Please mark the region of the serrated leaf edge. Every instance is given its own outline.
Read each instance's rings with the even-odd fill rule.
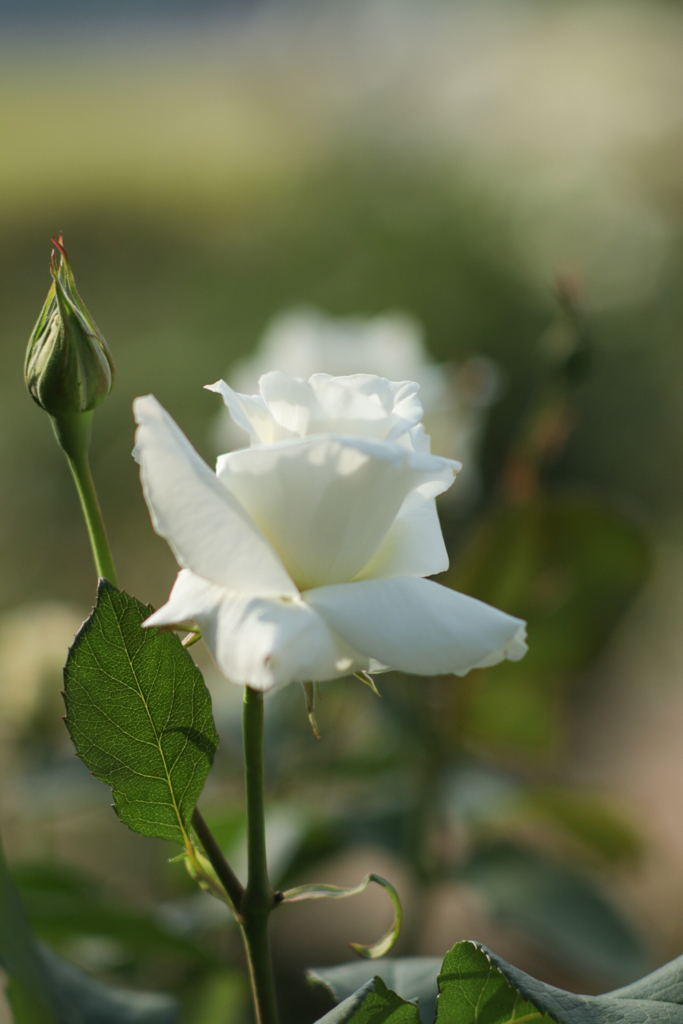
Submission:
[[[182,856],[187,859],[189,872],[201,886],[231,907],[229,897],[213,872],[208,873],[203,863],[204,859],[196,848],[180,814],[162,747],[159,741],[158,734],[143,695],[140,691],[140,696],[154,733],[166,777],[167,785],[185,848]],[[75,748],[76,756],[83,760],[71,733],[68,710],[66,703],[66,676],[77,643],[83,631],[92,620],[98,610],[101,600],[107,593],[122,594],[139,602],[151,615],[155,610],[153,606],[138,599],[112,584],[106,577],[98,577],[96,599],[89,614],[83,621],[75,635],[73,643],[69,647],[63,673],[65,688],[62,692],[66,713],[63,717],[66,726]],[[123,646],[130,664],[132,673],[137,683],[137,677],[124,642]],[[112,806],[121,821],[115,802]]]

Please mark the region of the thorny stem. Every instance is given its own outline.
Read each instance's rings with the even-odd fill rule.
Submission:
[[[265,812],[263,734],[264,713],[262,693],[245,686],[243,713],[243,731],[247,816],[248,879],[241,905],[241,926],[249,968],[257,1024],[278,1024],[279,1018],[276,1000],[268,928],[268,918],[276,902],[273,888],[268,877],[265,836]]]

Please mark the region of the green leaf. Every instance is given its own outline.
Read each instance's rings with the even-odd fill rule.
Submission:
[[[570,993],[539,981],[519,970],[489,951],[475,944],[523,998],[531,1001],[541,1011],[547,1014],[559,1024],[683,1024],[683,957],[678,958],[644,978],[628,986],[600,996],[587,996]]]
[[[481,893],[492,915],[500,921],[525,931],[536,939],[547,953],[561,963],[569,964],[600,982],[622,983],[637,975],[645,965],[642,946],[630,927],[587,878],[530,852],[508,844],[501,843],[480,848],[459,876]]]
[[[380,977],[375,977],[373,990],[367,995],[360,1008],[351,1019],[350,1024],[419,1024],[418,1010],[415,1004],[406,1002],[395,993],[388,989]]]
[[[78,754],[95,776],[111,786],[117,812],[123,822],[143,835],[164,838],[187,846],[191,816],[215,754],[219,742],[212,716],[210,697],[200,672],[174,633],[140,627],[153,610],[101,579],[95,608],[80,630],[69,653],[65,669],[66,722]]]
[[[410,1014],[412,1007],[408,1000],[420,996],[431,973],[430,1000],[438,985],[439,994],[435,1012],[433,1000],[428,1007],[420,1005],[420,1023],[435,1024],[534,1024],[542,1022],[558,1024],[683,1024],[683,956],[631,985],[600,996],[588,996],[571,993],[539,981],[521,971],[476,942],[458,942],[447,955],[437,978],[434,958],[407,958],[401,962],[400,973],[405,981],[412,977],[415,986],[392,996],[392,1012]],[[387,980],[395,969],[391,959],[373,966],[384,983],[381,989],[377,979],[368,981],[317,1024],[353,1024],[389,1020],[417,1021],[416,1017],[373,1017],[369,1011],[377,1004],[377,995],[387,991]],[[358,973],[368,965],[358,964],[325,969],[327,975],[353,966]],[[339,987],[340,993],[350,979],[348,975]]]
[[[437,1024],[530,1024],[541,1021],[544,1016],[531,1001],[524,999],[516,988],[509,984],[504,976],[480,948],[469,942],[460,942],[445,957],[441,972],[438,977]]]
[[[317,1024],[420,1024],[417,1005],[407,1002],[388,988],[380,977],[376,976],[317,1022]]]

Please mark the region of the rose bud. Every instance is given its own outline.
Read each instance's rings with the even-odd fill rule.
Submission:
[[[25,364],[25,382],[31,397],[53,417],[90,412],[110,393],[114,374],[112,358],[104,338],[77,292],[74,279],[60,234],[59,240],[52,239],[54,246],[50,267],[53,283],[29,341]]]

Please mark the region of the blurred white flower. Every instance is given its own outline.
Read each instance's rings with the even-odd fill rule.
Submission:
[[[210,387],[222,393],[234,417],[251,436],[253,446],[220,456],[214,474],[152,395],[136,399],[136,450],[145,496],[156,531],[168,541],[182,567],[167,603],[147,620],[146,625],[167,626],[196,622],[223,674],[233,682],[264,690],[293,681],[327,680],[355,672],[393,668],[417,674],[465,674],[470,669],[524,656],[525,623],[478,601],[422,578],[444,570],[449,563],[433,498],[450,486],[460,465],[430,453],[415,385],[363,374],[342,378],[317,373],[307,382],[276,371],[261,377],[259,395],[238,395],[222,381]]]
[[[479,446],[487,409],[497,395],[499,375],[493,362],[481,357],[471,358],[459,367],[432,362],[425,347],[422,327],[414,318],[402,313],[391,313],[366,319],[358,317],[333,317],[312,308],[299,308],[284,313],[271,320],[253,356],[237,363],[227,377],[235,391],[250,395],[257,391],[259,378],[268,371],[279,370],[304,379],[319,371],[335,376],[364,373],[381,376],[396,381],[413,381],[419,383],[425,430],[430,434],[434,453],[458,460],[464,465],[458,487],[448,497],[461,503],[475,497],[479,486],[478,465]],[[223,451],[241,447],[246,441],[242,422],[232,416],[230,409],[223,409],[217,418],[212,439],[216,450]]]

